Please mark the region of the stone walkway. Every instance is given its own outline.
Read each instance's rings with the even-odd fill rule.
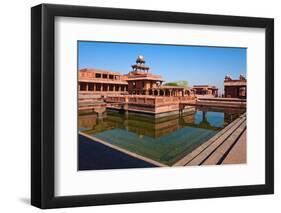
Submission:
[[[246,113],[242,115],[230,124],[223,129],[213,137],[207,141],[180,160],[172,166],[181,166],[210,165],[229,164],[246,163]]]
[[[247,150],[246,143],[246,130],[239,139],[236,144],[233,148],[232,150],[226,157],[222,163],[223,164],[242,164],[247,162],[247,158],[246,151]]]

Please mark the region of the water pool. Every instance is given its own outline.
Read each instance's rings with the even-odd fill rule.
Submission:
[[[219,131],[241,114],[241,112],[233,112],[229,113],[222,111],[206,111],[196,110],[196,112],[181,117],[177,116],[159,120],[148,116],[128,115],[116,112],[107,112],[107,116],[99,120],[95,114],[83,115],[79,116],[79,130],[84,133],[97,138],[106,142],[153,160],[159,162],[168,166],[172,165],[200,145],[212,137]],[[79,144],[79,146],[83,146],[83,144]]]

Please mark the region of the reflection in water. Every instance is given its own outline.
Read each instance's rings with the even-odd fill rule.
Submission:
[[[221,129],[238,117],[243,111],[231,110],[211,109],[197,108],[196,112],[183,116],[173,116],[157,119],[151,116],[141,116],[137,114],[125,114],[117,112],[108,111],[105,117],[99,120],[96,114],[80,115],[79,118],[79,130],[85,133],[130,151],[152,159],[165,164],[171,165],[216,134]]]

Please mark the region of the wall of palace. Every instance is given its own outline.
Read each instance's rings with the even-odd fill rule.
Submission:
[[[191,101],[195,99],[195,97],[188,96],[170,97],[158,97],[152,96],[130,95],[122,95],[120,96],[109,96],[105,99],[108,108],[120,109],[121,110],[139,112],[145,113],[158,114],[170,112],[174,112],[178,115],[180,108],[180,103],[183,102]]]

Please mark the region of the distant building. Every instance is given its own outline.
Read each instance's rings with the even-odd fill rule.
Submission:
[[[246,84],[247,82],[246,78],[242,75],[239,76],[239,79],[233,80],[231,77],[227,75],[224,80],[224,94],[225,98],[237,98],[246,99],[247,95],[247,89],[246,91],[247,86]]]
[[[208,85],[194,85],[192,89],[193,89],[194,93],[194,94],[199,95],[210,95],[216,97],[218,96],[218,88],[216,86]]]

